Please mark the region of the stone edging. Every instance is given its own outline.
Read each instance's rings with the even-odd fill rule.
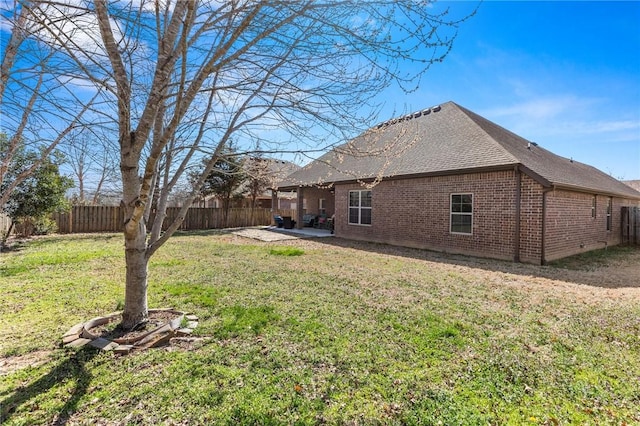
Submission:
[[[166,345],[172,337],[189,336],[198,324],[198,317],[187,313],[169,308],[162,309],[149,309],[149,313],[158,312],[167,312],[179,315],[178,317],[143,334],[130,338],[119,338],[110,340],[93,334],[90,330],[95,327],[109,323],[122,315],[121,311],[112,313],[102,317],[97,317],[85,322],[74,325],[62,336],[62,346],[69,348],[77,348],[88,345],[107,351],[113,350],[117,354],[126,354],[135,349],[144,349]],[[187,324],[186,328],[180,326],[186,318]]]

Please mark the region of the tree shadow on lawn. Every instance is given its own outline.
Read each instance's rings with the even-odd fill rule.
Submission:
[[[9,420],[15,413],[18,408],[43,393],[68,380],[73,380],[75,385],[69,397],[50,424],[58,426],[65,425],[71,416],[77,409],[78,402],[86,393],[93,377],[84,365],[102,351],[95,348],[85,346],[77,351],[68,351],[60,362],[48,373],[26,386],[19,387],[6,397],[0,401],[0,425]]]
[[[628,246],[615,246],[605,250],[590,252],[568,258],[543,266],[491,259],[437,252],[424,249],[408,248],[381,243],[363,242],[339,238],[311,238],[317,243],[381,254],[480,269],[488,271],[530,277],[542,278],[598,287],[615,289],[620,288],[640,288],[640,247]]]

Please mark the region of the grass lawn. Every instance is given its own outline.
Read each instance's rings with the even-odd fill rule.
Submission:
[[[124,271],[122,236],[114,234],[48,237],[31,241],[18,249],[0,255],[0,423],[4,425],[63,424],[168,424],[408,424],[481,425],[640,424],[640,285],[612,288],[581,284],[579,279],[553,279],[556,268],[562,277],[572,277],[566,265],[541,267],[450,257],[420,251],[329,239],[264,243],[222,233],[200,233],[173,237],[150,261],[149,307],[172,307],[197,314],[201,322],[194,334],[204,338],[188,344],[118,356],[88,348],[76,350],[60,348],[60,337],[71,325],[122,308]],[[579,278],[590,272],[576,261],[569,263]],[[633,250],[615,254],[616,263],[638,254]]]

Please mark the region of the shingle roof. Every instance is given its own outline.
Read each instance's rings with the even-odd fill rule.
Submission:
[[[434,175],[485,169],[513,167],[519,165],[546,186],[567,187],[640,199],[640,193],[610,176],[591,166],[559,156],[452,102],[447,103],[380,124],[343,145],[339,146],[286,178],[281,187],[320,185],[359,180],[394,178],[405,176]]]
[[[624,183],[628,186],[629,186],[638,191],[640,191],[640,180],[629,180],[625,181],[621,181]]]

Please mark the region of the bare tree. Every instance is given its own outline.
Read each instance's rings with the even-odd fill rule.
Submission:
[[[257,206],[257,200],[269,187],[275,187],[275,185],[270,185],[274,174],[270,166],[274,162],[271,159],[253,156],[248,156],[243,163],[243,168],[247,177],[247,190],[250,201],[250,205],[252,212],[251,220],[253,220],[253,211]]]
[[[37,15],[53,40],[85,72],[85,78],[107,91],[113,104],[111,113],[117,127],[125,220],[126,289],[122,328],[133,327],[147,318],[147,291],[148,259],[176,232],[199,188],[232,138],[240,150],[256,155],[256,145],[263,152],[301,152],[325,149],[330,141],[342,140],[369,126],[379,108],[372,98],[393,84],[406,91],[414,90],[431,64],[441,61],[451,48],[459,20],[451,20],[445,11],[436,12],[430,1],[403,0],[393,1],[234,0],[222,2],[210,0],[108,2],[104,0],[76,1],[63,7],[50,1]],[[194,164],[200,164],[203,158],[209,158],[177,219],[163,227],[167,197]],[[99,33],[87,31],[95,41],[91,51],[68,36],[68,20],[97,22]],[[158,211],[147,235],[147,222],[152,203]]]
[[[3,145],[0,160],[0,206],[4,206],[14,190],[34,172],[72,130],[82,125],[82,121],[100,96],[100,92],[92,84],[89,91],[74,79],[78,74],[75,63],[59,53],[55,46],[42,42],[41,34],[44,28],[33,17],[34,10],[41,6],[39,1],[22,2],[15,0],[11,9],[11,2],[4,2],[1,10],[3,25],[10,28],[10,36],[3,45],[0,84],[0,104],[2,108],[2,131],[6,135],[7,143]],[[17,171],[17,157],[20,152],[38,153],[33,162],[21,165]]]
[[[77,194],[74,201],[80,204],[88,204],[95,205],[99,204],[103,188],[114,180],[117,173],[117,161],[113,155],[117,147],[109,146],[110,142],[107,138],[100,134],[85,128],[72,133],[60,144],[59,149],[65,154],[68,166],[77,184]]]

